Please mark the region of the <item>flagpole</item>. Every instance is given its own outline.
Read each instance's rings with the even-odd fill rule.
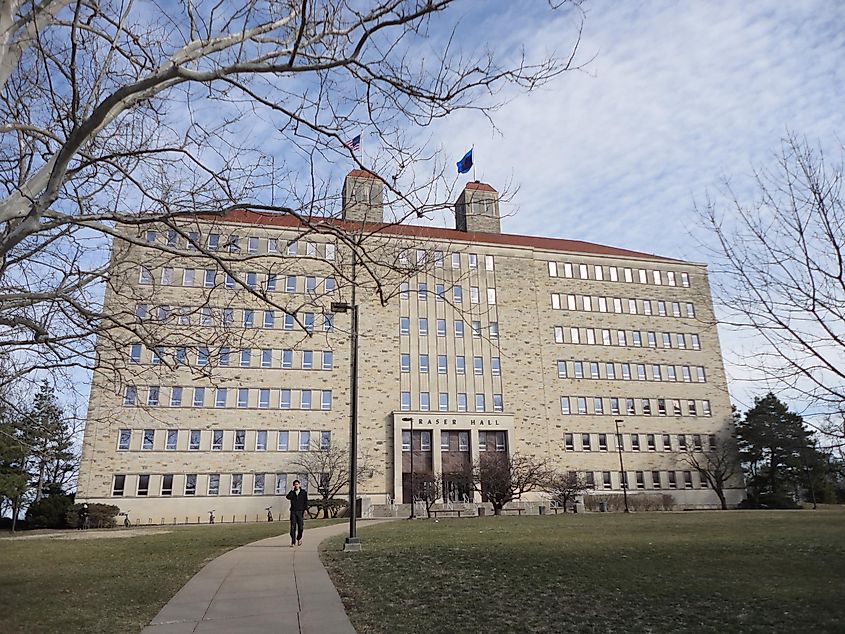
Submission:
[[[473,160],[473,181],[477,181],[476,175],[476,171],[475,162],[476,164],[474,153],[474,143],[471,148],[471,151],[473,151],[472,162]]]

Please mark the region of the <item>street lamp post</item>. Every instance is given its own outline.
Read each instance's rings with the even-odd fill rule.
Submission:
[[[615,419],[616,433],[616,442],[618,451],[620,466],[620,471],[622,480],[621,484],[622,484],[624,504],[624,512],[629,513],[627,493],[627,475],[624,468],[622,449],[622,439],[619,430],[619,424],[623,422],[623,419]]]
[[[355,300],[355,286],[352,288],[352,303],[342,302],[331,302],[331,313],[344,313],[351,310],[351,342],[350,346],[351,370],[350,425],[350,475],[349,498],[350,519],[349,534],[344,545],[344,551],[359,551],[361,547],[360,541],[357,536],[357,435],[358,367],[358,306]]]
[[[409,519],[415,519],[415,500],[414,461],[413,438],[413,417],[403,417],[402,422],[409,422],[410,426],[410,475],[411,507]]]

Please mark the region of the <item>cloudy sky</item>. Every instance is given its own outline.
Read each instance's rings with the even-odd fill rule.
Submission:
[[[467,112],[451,119],[442,131],[443,149],[457,160],[473,144],[478,179],[498,187],[510,180],[519,186],[502,231],[580,239],[701,262],[707,261],[707,254],[692,238],[698,225],[694,207],[727,176],[741,192],[747,186],[752,166],[768,165],[788,129],[831,147],[845,127],[845,3],[804,0],[793,2],[618,2],[595,0],[583,4],[586,16],[580,58],[588,63],[584,71],[567,73],[542,90],[513,101],[495,115],[496,131],[482,117]],[[477,20],[480,36],[493,45],[523,40],[529,52],[565,51],[573,32],[573,16],[564,12],[556,22],[535,22],[520,3],[480,2],[464,7],[468,20]],[[722,332],[734,400],[743,408],[761,388],[744,385],[729,358],[742,344],[733,334]]]

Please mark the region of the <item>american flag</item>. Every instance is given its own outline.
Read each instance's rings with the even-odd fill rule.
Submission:
[[[344,145],[349,148],[352,152],[356,152],[360,150],[361,142],[361,136],[360,134],[350,140],[345,142]]]

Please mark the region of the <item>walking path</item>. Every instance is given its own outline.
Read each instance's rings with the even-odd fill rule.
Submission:
[[[349,525],[343,523],[306,530],[302,546],[291,548],[288,534],[269,538],[235,549],[213,560],[195,575],[164,607],[141,634],[233,633],[290,634],[354,634],[354,630],[346,614],[340,598],[318,556],[318,544],[329,537],[346,533]]]

